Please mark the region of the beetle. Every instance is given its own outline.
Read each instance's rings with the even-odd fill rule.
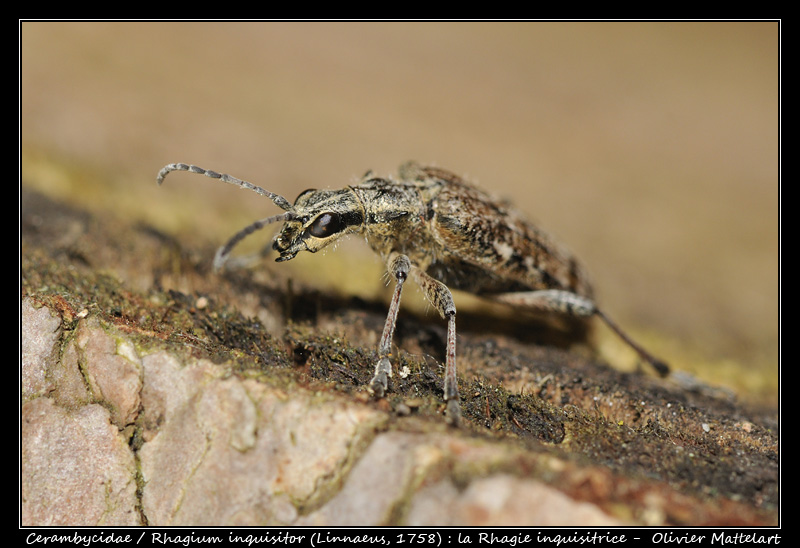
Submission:
[[[182,163],[167,164],[158,174],[157,181],[160,185],[169,172],[178,171],[197,173],[255,192],[272,200],[284,213],[258,220],[237,233],[217,251],[213,266],[220,268],[238,243],[251,233],[275,222],[284,222],[271,247],[278,252],[277,262],[289,261],[302,251],[315,253],[346,235],[362,234],[370,246],[383,260],[395,286],[378,349],[375,373],[367,388],[377,399],[385,395],[392,372],[391,356],[392,342],[403,287],[409,276],[418,284],[426,298],[447,322],[446,360],[443,386],[447,422],[458,425],[461,416],[456,369],[456,309],[451,289],[462,290],[518,308],[580,318],[599,317],[627,344],[662,377],[669,373],[669,366],[643,349],[596,305],[591,285],[581,265],[571,253],[517,212],[450,171],[408,162],[399,167],[397,179],[378,177],[368,172],[359,183],[336,190],[307,190],[298,195],[293,204],[283,197],[233,176]]]

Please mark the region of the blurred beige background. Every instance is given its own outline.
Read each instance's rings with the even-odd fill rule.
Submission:
[[[222,243],[233,231],[278,209],[266,199],[199,176],[175,174],[162,189],[155,186],[154,175],[167,162],[187,162],[242,177],[291,199],[308,187],[344,187],[370,168],[385,176],[408,158],[448,168],[507,198],[575,251],[588,267],[606,309],[679,369],[703,361],[725,374],[730,367],[751,375],[744,384],[777,383],[779,344],[779,67],[780,25],[774,22],[672,23],[57,23],[23,22],[20,27],[21,182],[86,208],[153,224],[193,242]],[[320,285],[367,293],[382,290],[380,267],[358,242],[326,257],[305,256],[287,264]],[[376,274],[367,281],[332,274],[334,262]]]

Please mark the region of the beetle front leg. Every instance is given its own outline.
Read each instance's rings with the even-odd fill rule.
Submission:
[[[389,257],[388,266],[389,273],[396,279],[396,284],[386,321],[378,348],[378,360],[373,378],[369,385],[368,390],[377,397],[383,397],[388,387],[388,379],[392,376],[391,351],[393,334],[395,330],[397,316],[404,282],[406,281],[411,265],[407,256],[396,253]]]
[[[388,270],[397,282],[378,349],[378,361],[373,378],[369,385],[369,391],[377,397],[383,397],[388,387],[388,380],[392,375],[391,352],[392,340],[403,286],[410,272],[412,274],[428,300],[439,312],[442,317],[448,320],[447,345],[444,384],[444,399],[447,403],[446,414],[449,423],[457,425],[461,419],[460,400],[457,383],[456,358],[456,338],[455,321],[456,309],[451,292],[444,284],[436,280],[412,264],[407,256],[397,253],[391,255],[388,264]]]

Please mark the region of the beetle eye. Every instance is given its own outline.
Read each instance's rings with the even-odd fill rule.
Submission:
[[[308,230],[311,235],[318,238],[323,238],[328,237],[340,231],[345,227],[339,214],[334,212],[329,212],[318,216],[310,226]]]

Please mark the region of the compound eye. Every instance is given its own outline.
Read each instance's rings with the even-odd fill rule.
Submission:
[[[344,224],[339,214],[334,212],[329,212],[318,216],[310,226],[308,230],[311,235],[318,238],[325,238],[339,232],[345,228]]]

